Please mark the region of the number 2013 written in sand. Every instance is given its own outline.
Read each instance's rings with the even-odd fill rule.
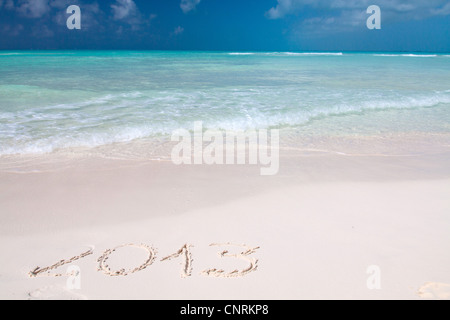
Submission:
[[[106,275],[114,277],[125,276],[142,271],[152,265],[157,257],[157,250],[151,246],[143,244],[125,244],[112,249],[106,250],[97,260],[97,271],[102,272]],[[234,247],[241,248],[243,251],[236,253],[231,253],[227,250],[218,252],[219,258],[231,258],[243,260],[247,262],[248,266],[241,270],[236,270],[229,272],[213,268],[202,271],[201,274],[208,277],[225,278],[231,278],[242,277],[257,270],[258,266],[258,260],[251,256],[260,248],[258,247],[252,247],[245,245],[240,245],[229,243],[212,243],[210,247]],[[123,269],[116,270],[112,270],[108,264],[109,258],[118,250],[124,249],[129,247],[136,248],[146,251],[148,255],[144,263],[136,268],[127,270]],[[31,278],[42,276],[51,276],[55,277],[70,276],[74,276],[74,274],[68,273],[52,273],[57,269],[65,265],[68,265],[86,257],[94,254],[93,248],[78,255],[66,260],[62,260],[48,267],[43,268],[37,267],[28,274]],[[192,276],[193,266],[193,256],[191,251],[192,245],[184,244],[179,250],[172,254],[161,259],[162,262],[179,258],[182,266],[181,271],[181,277],[186,278]]]

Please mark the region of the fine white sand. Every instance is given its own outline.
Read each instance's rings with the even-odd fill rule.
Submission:
[[[21,161],[32,165],[12,167],[4,158],[0,178],[0,298],[7,299],[448,299],[450,294],[450,180],[449,155],[443,147],[442,152],[416,155],[343,155],[300,151],[283,154],[278,176],[261,178],[258,166],[175,166],[169,162],[110,160],[93,157],[51,162],[51,156],[45,156],[46,161]],[[74,276],[79,269],[79,280],[80,289],[70,289],[67,281]],[[368,283],[380,283],[380,289],[368,289]]]

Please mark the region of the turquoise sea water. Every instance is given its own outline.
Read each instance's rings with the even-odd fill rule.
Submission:
[[[450,55],[438,54],[322,53],[266,52],[235,53],[231,52],[168,52],[57,51],[51,52],[0,52],[0,155],[51,152],[55,150],[73,147],[90,147],[170,135],[177,128],[192,128],[193,121],[203,121],[205,129],[292,128],[308,135],[365,134],[391,132],[450,132]]]

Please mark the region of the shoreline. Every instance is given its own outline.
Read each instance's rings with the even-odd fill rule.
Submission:
[[[277,175],[264,177],[260,175],[261,165],[175,165],[170,159],[170,150],[175,143],[166,143],[152,159],[145,159],[145,155],[138,157],[131,150],[141,151],[155,145],[154,141],[102,147],[97,149],[81,149],[50,154],[4,157],[0,159],[0,202],[5,223],[0,227],[2,234],[9,234],[12,226],[27,226],[27,231],[35,231],[33,226],[54,225],[56,230],[65,225],[83,226],[73,220],[78,216],[85,217],[89,209],[100,212],[100,219],[90,218],[90,223],[95,220],[100,226],[104,218],[113,223],[125,221],[133,217],[139,219],[144,214],[137,210],[131,215],[122,218],[118,208],[126,211],[127,206],[152,208],[155,216],[177,215],[186,211],[225,204],[235,200],[287,187],[333,183],[362,183],[432,181],[450,179],[450,134],[433,135],[428,134],[402,137],[373,137],[313,138],[293,144],[289,139],[281,139],[280,152],[280,169]],[[26,217],[36,210],[40,218],[53,217],[57,223],[49,220],[42,224]],[[124,157],[110,157],[112,153],[121,150]],[[52,201],[56,203],[50,214],[48,209]],[[108,216],[108,210],[116,213]],[[58,209],[63,213],[59,217]]]

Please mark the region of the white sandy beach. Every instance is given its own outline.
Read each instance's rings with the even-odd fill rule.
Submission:
[[[450,175],[448,147],[442,144],[427,145],[427,152],[406,155],[362,153],[337,154],[312,151],[282,152],[279,175],[272,177],[261,177],[257,166],[176,166],[169,162],[113,160],[91,156],[83,159],[51,162],[27,161],[22,157],[20,166],[12,170],[11,159],[2,159],[0,178],[0,204],[2,219],[0,238],[0,298],[6,299],[450,299],[450,232]],[[92,254],[50,272],[63,275],[72,264],[80,268],[81,289],[68,290],[66,275],[29,277],[29,272],[72,258],[90,250]],[[111,276],[97,270],[99,257],[107,250],[128,244],[145,245],[155,249],[156,257],[150,256],[145,247],[122,247],[111,253],[107,263],[111,272],[133,270],[151,258],[153,263],[143,270],[123,276]],[[185,245],[191,245],[192,271],[190,276],[182,278],[184,255],[169,261],[160,261],[181,249]],[[366,272],[371,265],[379,268],[379,289],[370,290],[366,284],[371,275]],[[217,253],[226,250],[231,255],[250,250],[247,255],[220,258]],[[202,272],[209,269],[224,270],[213,276],[208,277]],[[361,142],[360,150],[377,149],[375,145]],[[229,246],[245,244],[249,247]]]

